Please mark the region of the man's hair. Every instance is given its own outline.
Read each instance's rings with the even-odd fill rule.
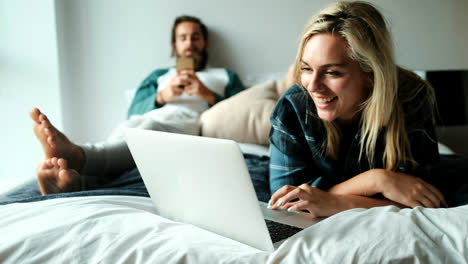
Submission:
[[[208,31],[206,25],[202,23],[202,22],[199,18],[192,16],[187,15],[183,15],[178,17],[177,17],[174,22],[171,33],[171,44],[174,44],[176,40],[176,29],[179,24],[185,22],[190,22],[195,23],[199,25],[204,39],[206,42],[208,39]]]
[[[296,81],[300,83],[300,73],[301,61],[306,43],[315,34],[330,34],[343,37],[348,45],[348,54],[350,58],[358,62],[362,71],[368,75],[370,86],[365,88],[366,98],[360,103],[358,111],[362,113],[360,122],[362,131],[360,142],[360,159],[364,151],[372,167],[379,132],[386,127],[386,143],[383,161],[385,169],[394,169],[401,163],[414,162],[407,134],[401,100],[398,96],[400,87],[398,81],[402,82],[406,78],[413,78],[412,75],[402,73],[396,65],[394,59],[392,41],[390,34],[383,16],[374,6],[366,2],[357,1],[355,2],[339,2],[331,5],[312,18],[305,28],[297,54],[294,72]],[[330,157],[336,159],[338,155],[340,140],[340,132],[335,122],[324,122],[327,134],[323,147],[325,154]],[[420,98],[432,106],[435,101],[431,86],[421,85],[412,89],[407,98],[413,98],[417,94],[424,92],[426,96]]]

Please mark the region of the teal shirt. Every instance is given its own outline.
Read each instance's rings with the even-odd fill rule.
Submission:
[[[160,107],[156,103],[156,97],[158,89],[158,78],[169,72],[169,68],[164,68],[162,69],[158,69],[154,71],[142,82],[135,95],[132,102],[128,112],[128,117],[135,115],[141,115],[155,109]],[[228,77],[228,81],[227,85],[225,89],[225,95],[220,95],[215,93],[216,103],[226,98],[228,98],[236,94],[245,89],[245,88],[237,74],[232,71],[226,69]]]

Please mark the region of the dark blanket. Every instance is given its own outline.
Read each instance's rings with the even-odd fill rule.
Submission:
[[[0,205],[16,202],[28,202],[67,197],[93,196],[100,195],[118,195],[141,196],[149,197],[148,193],[137,169],[136,168],[126,172],[111,182],[98,187],[95,189],[76,192],[49,195],[45,196],[41,196],[37,182],[35,181],[12,193],[0,198]],[[468,160],[462,156],[456,155],[441,155],[441,180],[438,187],[443,192],[446,199],[450,206],[455,206],[468,204]],[[262,157],[246,154],[244,156],[257,196],[258,200],[265,202],[269,200],[270,196],[268,175],[269,169],[269,158],[264,156]]]
[[[48,195],[44,196],[40,195],[39,187],[36,181],[31,182],[20,189],[12,193],[0,198],[0,205],[16,202],[30,202],[57,198],[86,196],[109,195],[118,195],[141,196],[149,197],[147,190],[141,178],[139,171],[136,168],[124,173],[111,182],[97,187],[96,189],[83,191]],[[268,178],[269,157],[261,157],[253,155],[245,154],[244,157],[251,176],[252,181],[257,194],[257,198],[261,201],[267,202],[270,196]]]

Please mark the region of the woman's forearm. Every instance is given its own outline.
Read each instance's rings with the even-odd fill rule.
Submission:
[[[374,194],[381,193],[387,200],[395,202],[399,204],[411,207],[422,206],[436,208],[447,205],[444,197],[440,191],[435,187],[421,179],[405,173],[389,171],[381,169],[373,169],[360,174],[346,181],[336,185],[328,190],[329,193],[339,195],[351,195],[365,197],[373,196]]]
[[[328,192],[339,195],[348,195],[371,196],[381,192],[379,182],[384,175],[385,175],[386,171],[382,169],[374,169],[362,173],[348,180],[338,184],[329,189]]]
[[[379,199],[362,196],[356,195],[337,195],[337,205],[336,209],[337,209],[336,213],[346,210],[356,208],[371,208],[375,207],[392,205],[396,206],[400,208],[405,208],[406,206],[390,200],[386,199]]]
[[[379,199],[357,195],[351,195],[349,194],[343,195],[331,193],[311,186],[307,184],[303,184],[299,186],[285,185],[273,194],[269,203],[272,210],[278,209],[278,208],[294,212],[295,211],[308,211],[311,218],[322,217],[327,217],[346,210],[356,208],[370,208],[382,206],[393,205],[400,207],[404,207],[404,206],[396,202],[386,199]]]

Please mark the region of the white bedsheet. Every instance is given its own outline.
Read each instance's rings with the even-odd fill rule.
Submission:
[[[290,238],[272,253],[263,252],[237,242],[203,230],[191,225],[174,222],[155,215],[150,198],[125,196],[96,196],[48,200],[39,202],[0,206],[0,263],[265,263],[387,263],[393,261],[409,263],[468,263],[468,206],[445,209],[400,209],[390,206],[367,210],[357,209],[349,210],[328,218]]]

